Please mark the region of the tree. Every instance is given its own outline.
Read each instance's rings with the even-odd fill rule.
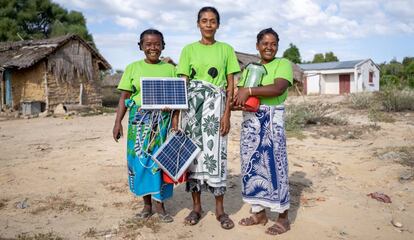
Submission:
[[[319,54],[315,54],[313,59],[312,62],[313,63],[320,63],[325,62],[325,59],[323,54],[321,53],[317,53]]]
[[[40,39],[64,35],[68,33],[72,33],[77,34],[85,40],[93,43],[92,35],[88,31],[86,25],[86,21],[82,13],[75,11],[68,11],[50,0],[0,0],[0,41],[10,41],[34,39]]]
[[[339,61],[339,60],[332,51],[330,52],[326,52],[325,55],[321,53],[319,53],[315,54],[313,59],[312,62],[313,63],[331,62],[335,62]]]
[[[290,43],[289,48],[286,49],[283,54],[283,57],[288,59],[294,63],[301,63],[301,58],[299,50],[293,43]]]
[[[332,51],[330,52],[325,53],[325,62],[335,62],[339,61],[337,57],[336,57]]]
[[[396,60],[397,59],[392,59],[389,63],[385,63],[380,64],[380,69],[381,73],[380,78],[380,83],[382,87],[393,86],[402,89],[406,87],[414,88],[414,58],[410,57],[405,57],[401,63]]]
[[[409,66],[413,61],[414,63],[414,57],[404,57],[402,63],[405,67]]]

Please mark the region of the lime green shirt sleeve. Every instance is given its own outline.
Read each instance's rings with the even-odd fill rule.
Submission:
[[[133,88],[132,80],[132,66],[130,65],[128,65],[125,70],[119,83],[117,88],[120,90],[123,90],[132,92]]]
[[[190,76],[190,59],[188,53],[188,49],[186,46],[182,51],[180,57],[178,66],[176,72],[177,75],[183,75]]]
[[[229,74],[233,74],[239,72],[240,72],[240,67],[238,62],[237,57],[234,50],[230,45],[228,48],[228,60],[226,70],[227,75]]]
[[[280,78],[287,80],[292,87],[293,83],[293,76],[292,65],[290,61],[288,59],[282,58],[280,61],[280,62],[275,74],[275,79]]]

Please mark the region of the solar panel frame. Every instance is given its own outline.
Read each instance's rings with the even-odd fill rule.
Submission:
[[[171,178],[176,182],[178,182],[178,179],[182,176],[189,166],[197,156],[201,150],[192,140],[181,131],[177,131],[169,135],[166,140],[161,146],[158,150],[153,156],[153,159],[164,172]],[[177,168],[169,169],[170,164],[176,165],[178,156],[181,165]],[[184,164],[180,161],[181,157],[182,158],[186,158]],[[181,150],[185,150],[184,154],[183,156]],[[171,171],[175,170],[173,174]],[[182,147],[181,144],[185,144]]]
[[[140,77],[141,95],[141,109],[148,109],[152,110],[168,108],[171,109],[188,109],[188,105],[187,86],[185,78],[161,77]]]

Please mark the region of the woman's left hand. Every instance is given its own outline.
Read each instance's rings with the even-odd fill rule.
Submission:
[[[222,116],[222,117],[220,121],[220,132],[221,136],[225,136],[229,133],[230,127],[230,114],[226,113]]]
[[[249,88],[239,88],[234,98],[234,106],[244,106],[244,104],[250,95],[249,92]]]

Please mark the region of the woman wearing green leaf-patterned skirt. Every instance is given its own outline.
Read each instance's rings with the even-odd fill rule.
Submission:
[[[201,33],[201,40],[187,45],[181,53],[177,74],[187,77],[190,81],[188,89],[189,109],[181,112],[182,127],[187,135],[192,138],[202,151],[190,166],[186,190],[192,193],[193,203],[193,211],[185,218],[185,222],[190,225],[194,225],[199,222],[201,215],[201,191],[209,191],[214,194],[216,201],[216,217],[223,229],[230,229],[234,227],[234,223],[224,211],[223,202],[226,189],[227,167],[227,137],[230,127],[230,106],[233,95],[233,74],[239,72],[240,68],[234,50],[230,45],[215,40],[215,35],[220,23],[220,15],[214,7],[205,7],[199,10],[197,24]]]

